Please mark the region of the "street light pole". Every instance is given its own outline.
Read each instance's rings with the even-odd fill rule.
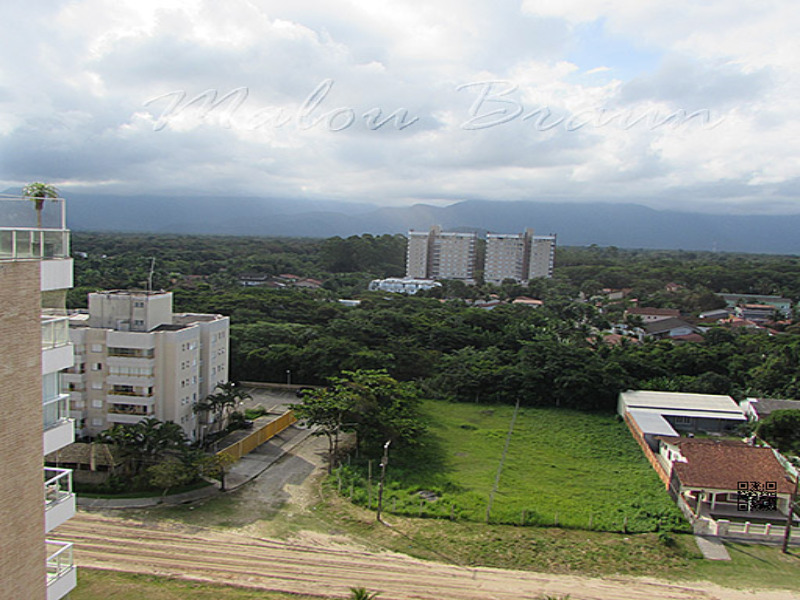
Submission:
[[[391,439],[384,444],[384,451],[381,464],[380,463],[381,471],[381,477],[380,477],[376,516],[378,521],[381,522],[381,518],[383,494],[386,470],[388,463],[388,451],[391,441]]]
[[[794,490],[790,497],[789,502],[788,512],[784,535],[782,546],[782,553],[787,554],[790,538],[794,507],[794,500],[798,490],[798,482],[800,482],[800,473],[794,482]],[[791,482],[790,478],[786,475],[786,479]]]
[[[287,381],[287,385],[291,385],[291,370],[287,369],[286,371]]]

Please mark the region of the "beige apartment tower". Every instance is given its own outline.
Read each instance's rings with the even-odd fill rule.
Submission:
[[[473,282],[475,278],[477,233],[465,233],[443,232],[439,226],[433,226],[429,232],[409,231],[408,236],[406,278],[421,279],[457,279]],[[553,275],[556,243],[556,235],[537,236],[532,229],[527,229],[524,233],[518,234],[487,233],[483,279],[498,284],[508,279],[524,283],[535,278],[549,278]]]
[[[429,232],[409,231],[408,236],[406,277],[414,279],[455,279],[473,282],[475,278],[477,234],[473,233],[443,232],[440,226],[436,225],[431,228]]]
[[[70,319],[70,335],[75,348],[75,366],[63,375],[65,389],[71,396],[71,414],[78,423],[81,436],[92,437],[117,424],[134,424],[148,417],[179,424],[192,442],[204,433],[193,406],[213,392],[217,384],[228,382],[229,317],[208,314],[172,313],[172,292],[159,292],[115,290],[90,294],[88,312],[72,315]]]
[[[532,229],[527,229],[523,234],[487,234],[486,256],[485,260],[484,279],[489,282],[500,283],[508,279],[523,283],[535,278],[548,278],[552,276],[554,264],[556,240],[556,235],[542,236],[536,236]]]
[[[63,199],[48,199],[37,212],[31,199],[0,197],[0,338],[3,342],[3,354],[0,363],[0,499],[0,599],[57,600],[66,596],[76,586],[76,574],[72,559],[72,543],[49,541],[46,534],[75,514],[75,501],[71,470],[44,468],[43,455],[68,445],[74,438],[74,424],[68,417],[67,397],[60,393],[59,371],[72,365],[72,347],[69,341],[65,303],[66,290],[72,286],[72,261],[69,257],[69,233],[65,225],[65,209]]]

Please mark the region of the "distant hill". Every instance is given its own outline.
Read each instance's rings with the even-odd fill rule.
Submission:
[[[382,207],[378,205],[289,199],[200,197],[112,196],[68,194],[68,224],[74,230],[166,233],[320,237],[343,236],[362,234],[405,233],[411,228],[425,230],[435,223],[449,230],[458,227],[483,229],[496,232],[519,232],[530,226],[539,234],[557,233],[559,245],[615,245],[619,247],[733,251],[764,253],[800,254],[800,215],[776,216],[711,215],[656,210],[636,204],[466,201],[443,207],[420,204],[408,207]]]

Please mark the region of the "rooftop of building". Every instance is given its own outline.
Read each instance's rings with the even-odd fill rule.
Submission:
[[[792,494],[793,484],[787,480],[787,472],[775,456],[772,449],[751,446],[740,441],[673,437],[662,436],[659,439],[668,444],[678,447],[686,462],[673,462],[673,468],[682,484],[687,487],[722,490],[737,490],[742,482],[764,484],[774,481],[777,493]]]
[[[684,412],[696,414],[704,412],[718,416],[725,415],[738,420],[745,420],[744,416],[740,407],[730,396],[723,395],[637,390],[620,393],[620,399],[628,409],[652,409],[670,415],[674,410],[676,415]]]

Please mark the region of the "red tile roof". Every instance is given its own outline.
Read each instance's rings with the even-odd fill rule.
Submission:
[[[785,479],[787,472],[778,461],[770,448],[753,447],[738,441],[707,439],[681,438],[662,436],[661,439],[670,444],[678,446],[681,453],[689,462],[675,462],[672,466],[683,487],[725,490],[737,490],[739,482],[757,482],[763,484],[767,482],[776,482],[778,493],[789,494],[793,491],[793,484]]]

